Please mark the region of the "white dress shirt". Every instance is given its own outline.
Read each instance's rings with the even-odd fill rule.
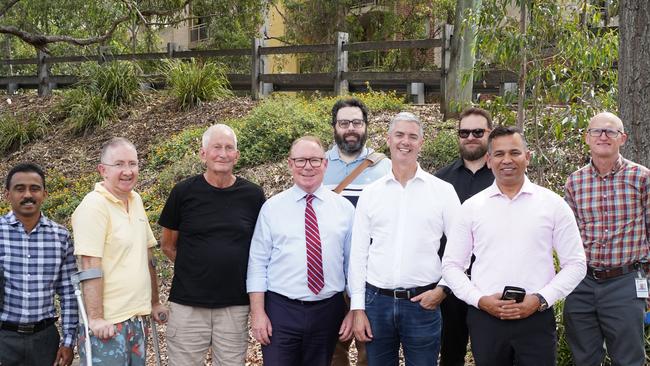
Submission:
[[[449,235],[443,262],[443,277],[458,298],[478,308],[479,298],[502,292],[505,286],[516,286],[524,288],[527,293],[540,293],[550,306],[570,293],[586,275],[585,255],[579,231],[572,211],[560,196],[547,189],[530,182],[526,176],[522,189],[512,200],[501,192],[496,183],[464,202],[460,214]],[[467,259],[473,254],[477,257],[472,267],[471,282],[465,273]],[[557,253],[561,269],[556,275],[554,264],[553,250]]]
[[[345,289],[346,283],[345,270],[349,256],[351,230],[354,214],[354,206],[346,199],[322,186],[314,192],[315,198],[312,203],[318,222],[321,244],[323,270],[325,282],[322,290],[316,295],[307,287],[307,269],[305,223],[306,192],[295,185],[266,201],[262,207],[257,221],[251,244],[247,277],[247,292],[262,292],[271,291],[293,299],[315,301],[326,299]]]
[[[437,282],[441,279],[441,264],[438,254],[441,236],[449,231],[452,221],[460,207],[460,203],[453,186],[426,172],[418,166],[415,176],[403,186],[396,180],[392,171],[365,188],[361,194],[356,209],[353,229],[351,254],[349,272],[349,283],[351,295],[351,309],[365,309],[365,282],[380,288],[410,288],[422,286]]]

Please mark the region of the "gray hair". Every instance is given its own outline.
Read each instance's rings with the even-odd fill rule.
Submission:
[[[404,111],[396,114],[390,121],[389,126],[388,132],[389,134],[393,131],[395,123],[400,121],[415,122],[419,128],[420,137],[423,137],[423,127],[421,122],[419,118],[414,114],[410,112],[404,112]]]
[[[202,138],[202,146],[205,150],[208,146],[210,138],[214,133],[218,132],[222,132],[232,136],[234,141],[235,149],[237,149],[237,137],[234,131],[230,126],[224,124],[215,124],[211,126],[203,133]]]
[[[125,138],[121,137],[114,137],[107,141],[102,145],[100,156],[100,162],[105,162],[105,158],[106,158],[110,150],[119,146],[126,146],[131,148],[137,152],[135,145],[129,140]]]

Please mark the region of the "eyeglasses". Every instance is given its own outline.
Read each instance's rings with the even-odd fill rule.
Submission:
[[[363,120],[359,119],[355,119],[353,120],[337,120],[337,124],[339,128],[345,129],[349,128],[349,127],[351,123],[354,128],[359,128],[363,127],[365,123]]]
[[[127,168],[131,170],[134,170],[139,168],[139,163],[134,161],[126,162],[118,161],[120,162],[118,162],[114,164],[110,164],[102,162],[101,164],[106,166],[113,167],[114,167],[120,170],[126,170]]]
[[[458,136],[461,138],[468,138],[470,134],[471,133],[474,138],[483,138],[485,131],[486,133],[486,129],[477,129],[479,128],[471,130],[469,129],[459,129],[458,132]]]
[[[587,130],[588,134],[593,137],[601,137],[603,133],[609,138],[614,138],[618,137],[621,133],[624,133],[622,131],[604,128],[591,128]]]
[[[290,158],[294,163],[294,165],[298,168],[304,168],[308,161],[312,168],[317,168],[321,166],[324,159],[325,158],[320,158],[314,157],[312,158]]]

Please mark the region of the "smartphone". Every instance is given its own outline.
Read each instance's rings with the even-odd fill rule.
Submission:
[[[525,289],[519,287],[511,286],[505,286],[503,292],[501,299],[504,300],[515,300],[517,304],[523,302],[526,293]]]

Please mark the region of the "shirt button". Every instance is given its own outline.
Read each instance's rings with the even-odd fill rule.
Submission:
[[[27,257],[30,258],[31,258],[31,255],[28,254]]]
[[[605,229],[606,234],[609,230],[607,229]]]

